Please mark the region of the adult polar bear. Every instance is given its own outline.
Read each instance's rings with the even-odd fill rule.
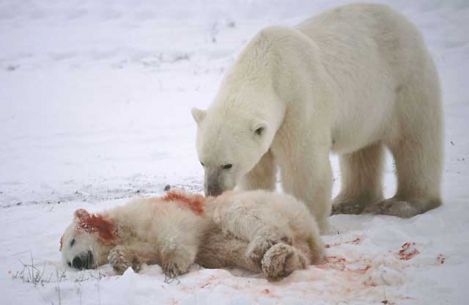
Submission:
[[[331,151],[340,154],[342,188],[334,203],[334,213],[356,213],[367,212],[410,217],[441,205],[440,184],[442,168],[442,117],[438,76],[431,58],[417,29],[405,18],[386,6],[371,4],[352,4],[330,10],[295,27],[270,27],[261,31],[247,46],[226,76],[214,101],[207,111],[193,109],[192,114],[198,124],[197,147],[199,157],[205,171],[205,191],[212,196],[238,185],[244,189],[273,189],[275,185],[276,166],[280,166],[283,189],[304,201],[324,229],[331,207],[330,203],[332,178],[329,157]],[[384,147],[388,147],[394,156],[398,180],[397,192],[393,198],[383,200],[382,181]]]

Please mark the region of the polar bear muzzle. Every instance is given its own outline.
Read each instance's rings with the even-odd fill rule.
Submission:
[[[212,168],[207,166],[204,167],[205,174],[204,189],[206,196],[217,196],[224,192],[224,191],[233,189],[235,185],[233,176],[236,174],[231,171],[232,164],[228,164],[231,166],[229,168],[225,168],[226,165],[221,167]]]
[[[223,189],[220,184],[219,178],[220,176],[219,174],[213,175],[207,175],[206,173],[205,190],[205,195],[208,196],[216,196],[220,195],[223,191]]]

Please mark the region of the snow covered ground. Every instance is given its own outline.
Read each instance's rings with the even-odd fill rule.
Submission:
[[[161,194],[165,185],[170,184],[199,192],[202,187],[202,171],[198,163],[194,146],[195,126],[190,115],[190,107],[206,107],[216,92],[221,77],[244,44],[262,27],[273,24],[293,24],[326,8],[338,5],[344,1],[230,0],[169,1],[23,1],[5,0],[0,2],[0,178],[0,304],[385,304],[467,304],[469,275],[469,213],[467,209],[469,198],[469,87],[469,3],[465,1],[392,1],[387,2],[413,20],[422,31],[438,66],[442,81],[446,122],[446,153],[443,207],[408,220],[379,216],[332,216],[333,233],[323,237],[328,245],[329,262],[294,274],[279,283],[269,283],[258,275],[236,270],[211,270],[194,267],[191,272],[172,282],[166,282],[158,266],[147,267],[138,275],[129,270],[122,276],[116,276],[108,265],[94,271],[74,272],[61,266],[58,241],[74,210],[82,207],[97,211],[120,204],[132,196]],[[386,175],[386,194],[392,194],[395,184],[390,161]],[[339,176],[334,158],[335,177]]]

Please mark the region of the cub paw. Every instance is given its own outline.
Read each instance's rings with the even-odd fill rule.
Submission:
[[[141,265],[132,253],[132,252],[128,250],[122,246],[117,246],[111,250],[108,256],[108,260],[110,264],[117,273],[120,274],[124,273],[129,267],[132,267],[136,273],[137,272],[140,271]]]
[[[307,266],[307,262],[305,257],[296,249],[289,245],[280,243],[273,246],[267,251],[262,259],[261,263],[261,267],[264,274],[269,281],[274,281],[282,279],[289,275],[294,271],[300,269],[305,269]]]
[[[163,263],[161,267],[163,272],[167,278],[171,279],[175,278],[180,275],[184,273],[184,271],[180,269],[182,268],[175,262],[171,261],[169,262]]]
[[[291,245],[293,239],[286,235],[278,234],[260,234],[253,239],[249,244],[246,250],[246,256],[256,264],[261,264],[261,261],[267,251],[273,246],[280,243]]]

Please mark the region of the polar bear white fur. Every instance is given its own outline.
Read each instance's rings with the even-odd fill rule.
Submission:
[[[438,77],[432,60],[417,29],[405,18],[386,6],[373,4],[351,4],[327,11],[294,27],[270,27],[263,30],[252,39],[225,77],[214,101],[206,111],[193,108],[192,113],[198,126],[196,150],[205,172],[205,193],[214,195],[238,185],[241,189],[275,189],[276,168],[280,167],[282,188],[306,203],[323,229],[331,210],[330,198],[332,178],[329,154],[333,152],[340,154],[342,188],[334,203],[335,213],[355,213],[368,212],[410,217],[441,205],[440,184],[442,169],[442,115]],[[382,188],[383,154],[386,146],[394,157],[398,181],[397,191],[394,197],[384,201]]]
[[[297,269],[305,269],[309,264],[321,262],[323,255],[323,245],[320,239],[317,225],[304,204],[289,195],[283,195],[266,191],[228,192],[216,198],[205,198],[199,195],[192,195],[176,191],[172,191],[159,198],[137,199],[123,206],[98,214],[91,214],[82,209],[76,211],[73,222],[66,230],[61,239],[61,251],[64,262],[70,266],[79,269],[90,269],[109,262],[117,272],[121,273],[130,267],[139,272],[142,264],[160,264],[165,275],[172,277],[185,273],[194,262],[209,268],[232,267],[239,267],[255,272],[263,272],[269,280],[281,279]]]

